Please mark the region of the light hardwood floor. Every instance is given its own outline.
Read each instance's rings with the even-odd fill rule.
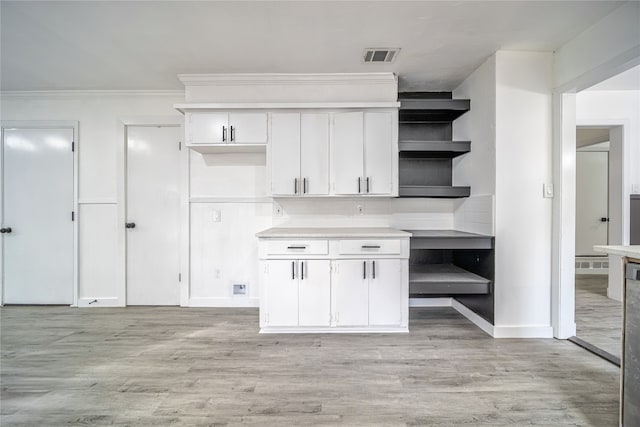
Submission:
[[[469,426],[564,425],[617,426],[619,369],[570,342],[551,339],[492,339],[451,308],[411,309],[410,334],[368,335],[259,335],[257,309],[191,309],[167,308],[83,309],[56,307],[5,307],[1,309],[1,340],[2,426],[69,425],[233,425],[248,424],[274,426],[329,425],[388,425]]]
[[[608,275],[576,275],[576,299],[575,303],[576,309],[576,336],[589,343],[619,358],[621,353],[622,308],[621,303],[607,297]]]

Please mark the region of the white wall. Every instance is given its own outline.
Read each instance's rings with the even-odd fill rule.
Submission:
[[[567,89],[574,88],[581,90],[591,85],[599,82],[630,67],[624,64],[632,63],[637,64],[640,53],[640,3],[636,1],[631,1],[624,4],[558,49],[554,56],[554,87],[561,87],[568,85]],[[616,71],[606,64],[615,64],[614,67],[623,66]]]

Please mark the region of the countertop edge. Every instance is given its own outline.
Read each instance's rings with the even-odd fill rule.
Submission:
[[[594,251],[604,253],[615,255],[623,256],[633,258],[640,259],[640,245],[598,245],[594,247]]]

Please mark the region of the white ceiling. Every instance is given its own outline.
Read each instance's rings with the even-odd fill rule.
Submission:
[[[640,65],[639,65],[606,80],[587,89],[587,91],[599,91],[632,90],[640,91]]]
[[[182,89],[176,75],[180,73],[313,72],[367,72],[390,71],[398,73],[402,90],[452,90],[497,49],[553,51],[623,3],[615,1],[332,1],[232,1],[105,1],[37,2],[4,0],[0,3],[1,23],[1,90],[102,89]],[[366,47],[401,47],[401,52],[393,64],[362,64],[361,53]]]

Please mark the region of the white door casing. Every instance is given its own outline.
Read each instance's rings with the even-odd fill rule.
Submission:
[[[177,126],[127,126],[126,179],[126,223],[135,224],[135,228],[126,228],[126,305],[178,305],[180,301],[179,285],[180,265],[180,166],[179,144],[181,128]]]
[[[3,233],[3,304],[73,304],[75,300],[75,224],[72,220],[72,212],[76,212],[75,189],[75,161],[71,146],[74,142],[75,126],[8,127],[3,122],[3,169],[2,173],[3,191],[3,229],[11,228],[11,233]]]
[[[578,151],[576,161],[576,256],[603,255],[592,250],[594,245],[608,245],[608,221],[604,222],[600,218],[608,218],[608,188],[609,184],[608,173],[609,154],[605,151]]]

